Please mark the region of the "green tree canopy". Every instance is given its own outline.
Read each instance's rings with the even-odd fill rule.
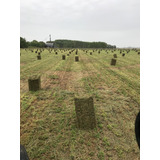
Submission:
[[[27,42],[26,42],[25,38],[20,37],[20,48],[27,48],[28,46]]]
[[[56,40],[52,42],[55,44],[53,45],[59,48],[116,48],[116,46],[113,46],[108,44],[104,42],[85,42],[81,41],[69,40]]]

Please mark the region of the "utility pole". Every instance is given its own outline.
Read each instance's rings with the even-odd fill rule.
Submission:
[[[50,41],[51,43],[51,35],[49,35]]]

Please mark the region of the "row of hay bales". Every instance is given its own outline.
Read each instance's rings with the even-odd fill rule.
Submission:
[[[74,52],[72,51],[78,52],[78,50],[81,50],[87,53],[90,51],[95,52],[101,53],[102,51],[106,51],[106,53],[110,52],[113,53],[117,51],[119,51],[120,54],[124,52],[129,53],[131,51],[139,52],[137,53],[140,54],[140,50],[138,49],[71,49],[67,48],[67,49],[54,48],[50,49],[52,48],[34,48],[32,49],[24,49],[26,52],[31,51],[31,52],[35,52],[36,53],[41,52],[45,50],[47,50],[50,54],[52,51],[56,52],[60,52],[62,53],[68,51]]]
[[[38,54],[37,56],[37,60],[41,60],[41,53],[45,50],[46,50],[50,53],[53,53],[54,51],[55,55],[58,55],[58,53],[62,53],[66,52],[65,53],[68,52],[67,55],[68,56],[72,53],[74,52],[76,55],[78,55],[78,50],[80,49],[46,49],[42,48],[44,49],[27,49],[30,51]],[[112,49],[113,50],[105,49],[81,49],[83,52],[87,54],[88,52],[91,55],[93,55],[94,52],[98,52],[99,55],[101,52],[102,51],[106,51],[106,54],[110,53],[108,52],[110,51],[112,53],[116,52],[114,51],[119,51],[120,55],[121,53],[123,57],[131,51],[132,50],[126,49],[127,50],[117,49],[118,50]],[[112,57],[110,65],[114,65],[115,66],[117,61],[116,58],[117,58],[117,54],[113,54],[113,59]],[[77,57],[79,56],[75,56],[75,61],[77,62],[79,61],[79,57]],[[65,60],[66,59],[66,55],[64,54],[62,56],[62,60]],[[137,54],[140,54],[140,51],[135,49],[131,49],[134,51],[139,53]],[[26,51],[28,50],[26,49],[25,49]]]

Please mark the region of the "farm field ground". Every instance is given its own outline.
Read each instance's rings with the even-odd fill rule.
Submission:
[[[75,49],[70,55],[68,50],[61,50],[57,49],[58,54],[56,55],[54,49],[50,52],[46,48],[41,54],[41,60],[37,60],[37,54],[28,49],[21,49],[20,66],[20,134],[21,144],[24,145],[31,160],[47,160],[51,159],[60,160],[139,160],[140,152],[135,138],[134,125],[136,116],[140,108],[140,57],[135,50],[131,50],[128,54],[124,49],[125,56],[123,57],[119,50],[111,51],[101,50],[99,55],[98,50],[86,49],[87,50],[78,49],[79,62],[75,62]],[[76,117],[74,99],[76,97],[88,97],[93,96],[97,127],[92,130],[81,130],[77,128],[76,121]],[[28,77],[36,74],[41,76],[41,90],[34,92],[28,91]],[[116,66],[111,66],[110,63],[114,53],[118,54]],[[62,60],[62,55],[66,54],[66,60]],[[89,55],[91,51],[93,54]]]

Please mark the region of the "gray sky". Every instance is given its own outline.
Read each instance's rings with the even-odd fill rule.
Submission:
[[[116,45],[118,47],[140,47],[140,0],[44,0],[20,0],[20,35],[28,41],[37,40],[46,42],[49,38],[50,33],[52,37],[52,40],[59,39],[65,39],[87,41],[102,41],[112,45]]]

